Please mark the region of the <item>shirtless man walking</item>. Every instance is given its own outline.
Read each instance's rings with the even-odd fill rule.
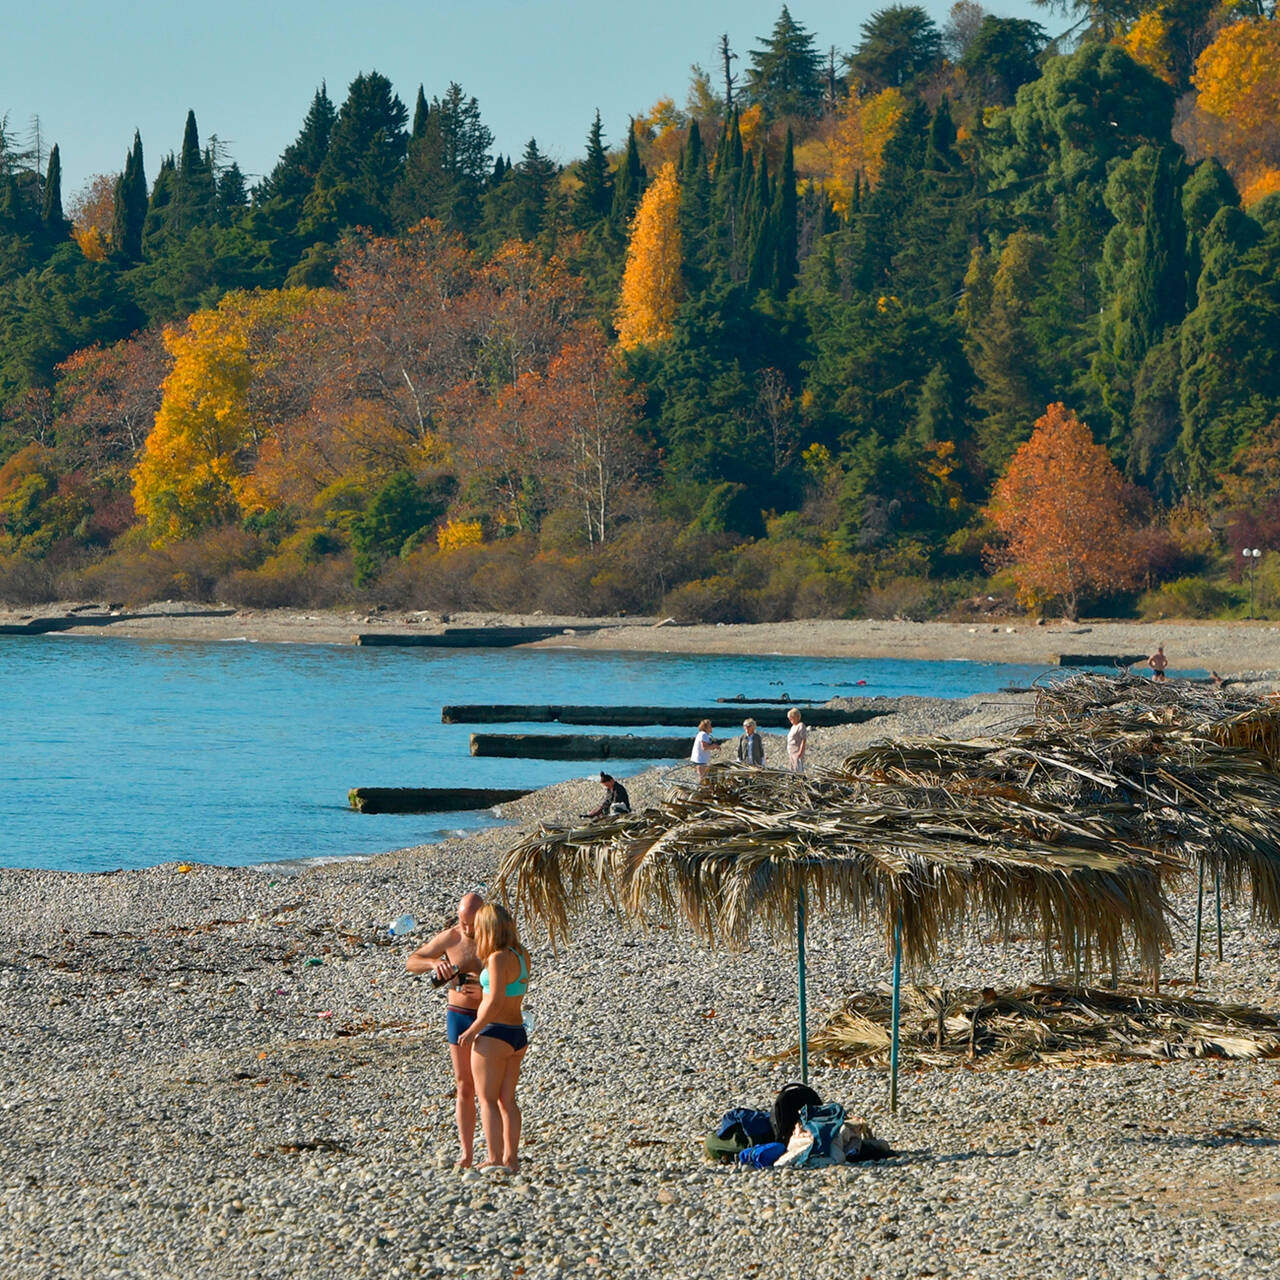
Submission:
[[[473,1024],[483,995],[477,978],[481,968],[474,942],[474,921],[483,901],[478,893],[465,894],[458,903],[456,924],[439,932],[407,957],[406,968],[412,974],[433,973],[436,979],[448,983],[446,1025],[450,1056],[456,1081],[456,1118],[461,1150],[460,1167],[472,1166],[477,1113],[470,1049],[459,1046],[459,1036]],[[470,980],[460,985],[458,979],[468,975]]]

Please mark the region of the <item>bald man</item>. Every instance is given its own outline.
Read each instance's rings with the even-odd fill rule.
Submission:
[[[459,1163],[463,1168],[472,1166],[477,1113],[470,1050],[459,1046],[458,1039],[474,1022],[482,996],[477,977],[481,969],[474,942],[474,921],[483,901],[479,894],[467,893],[458,903],[456,924],[443,930],[410,954],[406,961],[406,969],[413,974],[432,973],[437,982],[449,984],[446,1025],[450,1056],[456,1081],[456,1118],[461,1150]],[[469,977],[471,981],[459,982],[462,977]]]

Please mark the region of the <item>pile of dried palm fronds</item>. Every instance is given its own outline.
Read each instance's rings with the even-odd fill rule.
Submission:
[[[681,913],[707,936],[741,940],[754,924],[788,932],[799,902],[870,918],[888,937],[899,919],[907,958],[931,956],[941,936],[985,918],[1006,929],[1032,927],[1057,962],[1088,969],[1105,962],[1114,974],[1123,951],[1154,972],[1169,938],[1164,881],[1203,862],[1218,872],[1228,893],[1248,880],[1256,907],[1280,921],[1280,775],[1276,771],[1280,709],[1234,694],[1136,679],[1083,675],[1041,692],[1035,721],[1012,736],[975,741],[921,740],[874,746],[850,756],[838,770],[806,774],[717,765],[695,789],[678,791],[656,808],[585,828],[540,831],[505,857],[499,881],[556,936],[597,891],[633,916]]]
[[[1174,1058],[1272,1058],[1280,1056],[1280,1019],[1250,1006],[1153,996],[1139,992],[1035,984],[1008,990],[945,990],[905,983],[902,990],[899,1052],[902,1065],[989,1069]],[[891,998],[887,991],[854,994],[809,1039],[809,1052],[834,1062],[889,1065]]]

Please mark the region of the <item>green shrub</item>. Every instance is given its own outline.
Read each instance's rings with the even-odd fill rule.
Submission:
[[[1191,576],[1177,579],[1143,595],[1139,603],[1139,611],[1144,618],[1209,618],[1217,616],[1227,607],[1231,597],[1224,589],[1202,577]]]

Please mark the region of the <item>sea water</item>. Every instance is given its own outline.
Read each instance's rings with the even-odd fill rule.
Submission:
[[[470,757],[469,726],[440,723],[445,703],[548,703],[713,705],[717,697],[823,699],[848,694],[962,696],[1026,683],[1045,674],[1043,666],[885,659],[819,659],[773,655],[715,656],[528,649],[456,650],[39,636],[0,638],[0,866],[88,871],[143,867],[177,860],[232,865],[369,854],[436,840],[449,831],[494,824],[494,814],[368,815],[350,811],[346,797],[351,787],[534,787],[598,772],[593,763]],[[591,732],[591,726],[481,725],[488,732]],[[726,737],[740,731],[741,711],[727,705],[720,728]],[[672,726],[603,730],[679,736]],[[612,766],[623,777],[647,767],[639,760]]]

